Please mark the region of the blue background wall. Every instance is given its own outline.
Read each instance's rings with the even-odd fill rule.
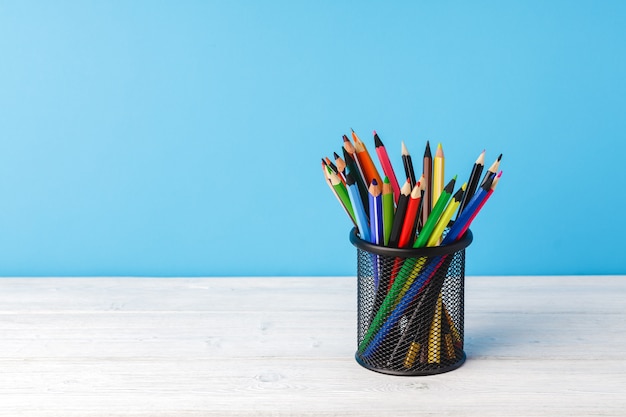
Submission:
[[[488,166],[500,152],[504,174],[497,191],[472,227],[476,239],[468,251],[467,274],[626,274],[622,249],[626,223],[622,218],[626,121],[626,2],[563,1],[487,2],[363,2],[333,1],[289,2],[131,1],[57,2],[1,1],[0,14],[0,276],[73,275],[229,276],[234,275],[354,275],[356,252],[347,239],[350,223],[321,177],[320,158],[341,150],[341,135],[353,128],[373,151],[372,129],[377,130],[399,168],[401,140],[418,160],[426,141],[444,144],[448,174],[465,178],[478,154],[486,148]]]

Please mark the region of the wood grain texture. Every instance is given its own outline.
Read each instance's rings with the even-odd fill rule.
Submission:
[[[395,377],[375,373],[358,366],[353,357],[356,346],[356,279],[347,277],[303,278],[82,278],[0,279],[0,416],[191,416],[563,416],[626,416],[626,301],[626,277],[597,276],[591,277],[468,277],[466,281],[465,350],[469,359],[460,369],[444,374],[425,377]]]

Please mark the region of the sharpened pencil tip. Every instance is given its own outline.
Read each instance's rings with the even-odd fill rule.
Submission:
[[[432,158],[432,155],[430,145],[428,139],[427,141],[424,154],[424,158]]]
[[[375,132],[374,135],[374,140],[376,148],[383,146],[384,146],[378,135]]]
[[[407,149],[405,144],[403,140],[401,143],[401,154],[407,156],[409,155],[408,149]]]

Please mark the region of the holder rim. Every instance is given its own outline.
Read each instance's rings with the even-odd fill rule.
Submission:
[[[439,256],[454,253],[464,249],[470,245],[473,240],[473,234],[469,228],[462,237],[451,244],[443,246],[418,248],[395,248],[376,245],[361,239],[357,234],[357,230],[355,226],[350,232],[349,237],[351,243],[357,248],[371,253],[389,257],[410,258],[429,256]]]

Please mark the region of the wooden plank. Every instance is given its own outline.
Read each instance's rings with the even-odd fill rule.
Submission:
[[[0,281],[0,313],[6,311],[35,312],[46,311],[160,311],[290,311],[294,310],[343,311],[356,309],[356,282],[354,278],[338,278],[317,277],[313,278],[86,278],[5,278]]]
[[[18,313],[0,315],[0,331],[3,341],[0,345],[0,355],[7,358],[18,352],[21,357],[37,357],[43,354],[50,357],[68,358],[101,355],[108,357],[168,356],[174,354],[218,355],[244,357],[268,356],[285,357],[345,357],[351,355],[356,347],[356,313],[350,312],[295,311],[290,313],[178,312],[118,312],[81,314],[76,312],[55,314],[50,312],[22,315]],[[470,357],[606,359],[623,357],[622,334],[626,324],[626,316],[612,313],[566,314],[535,313],[531,314],[470,312],[465,317],[465,350]]]
[[[0,416],[314,416],[405,416],[413,415],[514,416],[623,416],[626,409],[626,353],[624,349],[626,320],[621,294],[626,290],[625,277],[471,277],[467,279],[465,327],[467,362],[458,370],[430,377],[392,377],[362,369],[353,359],[356,342],[356,283],[353,278],[326,278],[153,279],[131,278],[57,279],[0,279]]]
[[[3,415],[66,415],[73,410],[88,415],[107,412],[113,415],[146,415],[189,415],[201,411],[208,415],[338,415],[415,415],[419,410],[419,415],[510,416],[541,415],[551,416],[622,415],[626,407],[626,400],[623,394],[625,368],[616,367],[612,361],[488,360],[471,360],[458,370],[437,376],[415,378],[380,375],[360,368],[348,359],[336,360],[270,359],[236,359],[182,358],[154,361],[149,358],[132,360],[69,360],[1,361],[3,377],[0,387]]]

